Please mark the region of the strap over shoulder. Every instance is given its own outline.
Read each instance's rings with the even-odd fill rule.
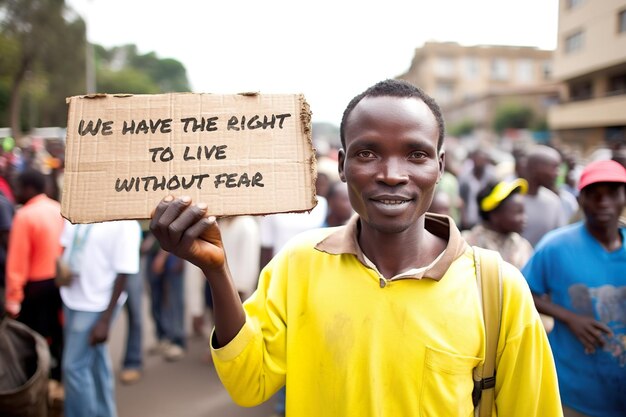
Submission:
[[[483,318],[485,329],[485,360],[474,369],[474,389],[472,395],[475,408],[475,417],[481,417],[491,416],[491,412],[495,398],[496,359],[502,312],[502,275],[501,271],[502,259],[498,252],[473,246],[478,294],[482,304]]]

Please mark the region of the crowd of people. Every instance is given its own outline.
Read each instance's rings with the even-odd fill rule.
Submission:
[[[186,197],[163,199],[150,222],[124,221],[75,226],[60,217],[59,193],[62,164],[36,157],[40,149],[24,151],[18,162],[13,151],[5,148],[0,171],[0,261],[2,298],[7,314],[34,329],[48,340],[51,355],[50,398],[63,401],[65,416],[116,416],[113,369],[106,345],[111,324],[124,308],[128,322],[125,355],[118,378],[125,385],[142,381],[144,354],[158,354],[173,362],[186,355],[185,315],[192,315],[192,333],[209,338],[207,329],[214,328],[207,353],[235,402],[252,406],[276,395],[276,414],[309,415],[469,415],[472,409],[472,371],[484,357],[482,323],[469,246],[474,245],[500,252],[503,283],[501,334],[497,358],[494,406],[502,416],[574,416],[610,417],[626,415],[626,230],[623,224],[626,205],[625,144],[612,149],[611,159],[577,160],[558,147],[535,144],[505,149],[514,164],[499,163],[485,146],[464,149],[466,157],[456,159],[446,149],[443,118],[437,104],[420,90],[404,82],[387,80],[355,97],[345,111],[340,129],[341,147],[318,152],[317,205],[311,212],[214,219]],[[146,348],[142,340],[142,300],[147,290],[157,344]],[[195,237],[189,245],[167,232],[174,219]],[[195,298],[185,299],[184,285],[193,285]]]

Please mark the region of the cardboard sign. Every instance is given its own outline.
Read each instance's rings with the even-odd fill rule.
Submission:
[[[302,95],[268,95],[256,94],[220,95],[188,94],[75,96],[68,99],[69,105],[64,184],[62,198],[62,215],[75,224],[126,219],[147,219],[160,200],[167,195],[189,195],[194,201],[208,204],[208,213],[216,216],[310,211],[315,205],[315,158],[312,146],[309,107]]]

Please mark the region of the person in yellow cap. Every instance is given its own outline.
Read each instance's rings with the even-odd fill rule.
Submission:
[[[521,235],[526,223],[524,204],[522,195],[526,193],[528,186],[526,180],[520,178],[513,181],[492,182],[478,192],[477,201],[482,222],[478,224],[468,231],[464,231],[463,235],[469,244],[493,250],[499,251],[504,260],[512,264],[518,268],[522,268],[533,253],[532,245]]]

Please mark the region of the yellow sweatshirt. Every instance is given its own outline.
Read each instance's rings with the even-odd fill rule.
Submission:
[[[449,240],[446,250],[432,265],[386,280],[365,257],[356,244],[357,218],[345,227],[312,231],[295,239],[263,269],[257,291],[245,304],[247,320],[237,336],[226,346],[213,350],[214,362],[220,378],[235,402],[246,407],[268,400],[282,385],[287,385],[287,416],[389,416],[469,417],[473,415],[472,392],[472,370],[484,357],[484,332],[475,278],[472,252],[454,225],[444,217],[427,215],[426,228]],[[554,363],[546,335],[525,280],[517,269],[506,263],[503,268],[503,313],[497,360],[496,405],[492,414],[507,417],[562,416]]]

